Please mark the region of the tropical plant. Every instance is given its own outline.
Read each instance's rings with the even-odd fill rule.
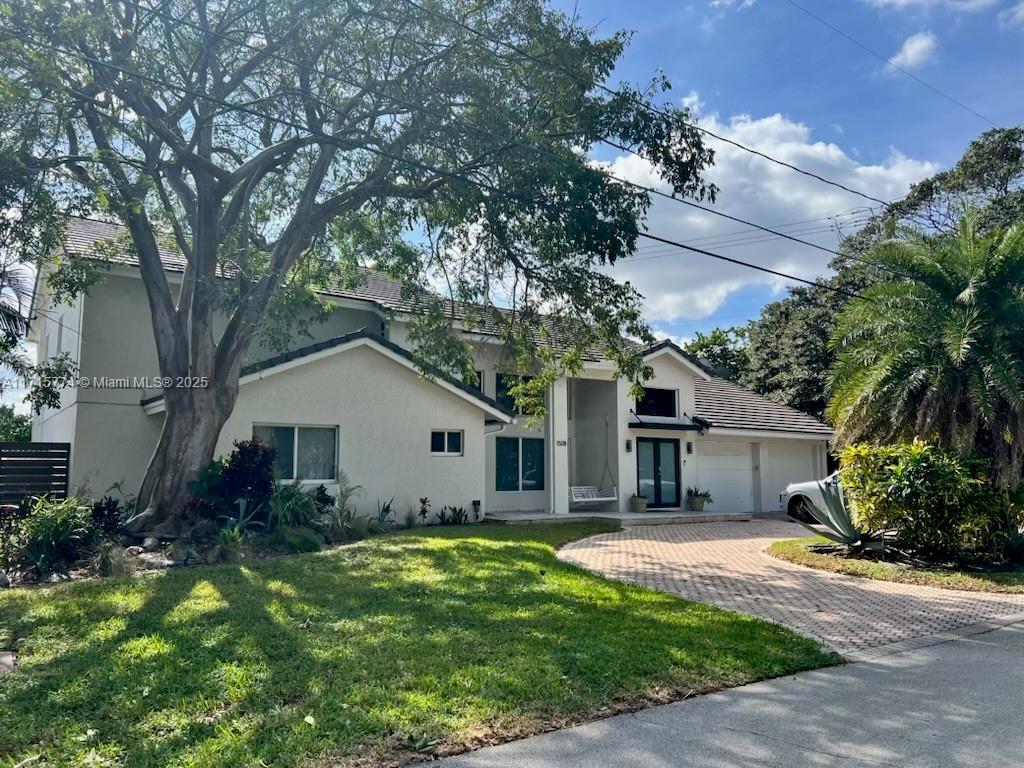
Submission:
[[[851,300],[841,315],[831,342],[838,358],[830,374],[832,396],[828,409],[840,446],[864,440],[876,443],[907,441],[918,437],[965,454],[978,452],[991,462],[996,485],[1006,493],[1020,484],[1024,455],[1024,223],[983,237],[977,230],[975,213],[970,212],[961,219],[958,233],[890,240],[872,252],[872,258],[892,271],[889,281],[866,288],[860,298]]]
[[[393,522],[393,508],[394,496],[386,502],[382,504],[379,499],[377,502],[377,515],[376,519],[378,524],[383,525],[391,525]]]
[[[450,524],[455,525],[461,525],[467,523],[469,519],[469,512],[465,507],[448,506]]]
[[[819,481],[817,484],[824,504],[824,509],[810,502],[804,502],[803,511],[819,525],[820,529],[798,519],[796,521],[816,534],[848,547],[853,553],[869,549],[878,550],[884,548],[884,537],[880,534],[862,532],[855,523],[850,510],[847,506],[839,484]]]
[[[91,517],[93,525],[99,534],[106,538],[112,538],[118,533],[123,522],[124,509],[120,499],[108,495],[92,503]]]
[[[223,530],[230,530],[242,538],[256,530],[266,528],[266,524],[262,519],[267,513],[261,508],[252,506],[246,498],[238,498],[235,505],[237,512],[234,516],[225,515],[220,517],[223,522]]]
[[[277,482],[267,502],[268,511],[267,520],[267,528],[272,529],[283,527],[288,528],[304,527],[312,524],[321,510],[316,500],[315,491],[308,492],[301,488],[299,483],[285,483]]]
[[[420,507],[418,514],[424,524],[426,523],[431,504],[430,499],[426,497],[422,497],[419,499]]]
[[[70,566],[82,558],[96,538],[96,530],[93,525],[90,505],[73,496],[59,501],[44,496],[33,499],[27,514],[20,522],[20,557],[37,578],[44,578],[52,574],[66,574]]]
[[[688,487],[686,490],[686,497],[689,499],[694,499],[701,500],[707,503],[713,503],[711,492],[708,490],[697,487]]]
[[[925,560],[948,561],[966,558],[1001,559],[1006,551],[1007,541],[1004,512],[981,464],[921,441],[881,446],[862,444],[848,446],[840,452],[842,486],[851,502],[854,519],[861,529],[887,532],[898,549]]]

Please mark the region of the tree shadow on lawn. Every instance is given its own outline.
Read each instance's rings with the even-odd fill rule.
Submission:
[[[443,740],[450,749],[483,737],[527,733],[547,724],[586,719],[627,701],[638,704],[824,664],[811,643],[774,626],[601,578],[555,559],[548,544],[447,534],[384,537],[324,554],[280,558],[251,565],[187,569],[126,582],[98,582],[13,594],[0,601],[0,624],[24,638],[18,671],[0,682],[0,757],[19,759],[40,749],[56,764],[75,764],[89,749],[137,765],[292,765],[322,755],[396,751],[408,734]]]

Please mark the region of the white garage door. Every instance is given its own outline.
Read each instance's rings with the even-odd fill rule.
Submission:
[[[740,442],[719,442],[702,440],[696,444],[698,463],[697,483],[700,487],[711,492],[713,503],[706,508],[710,511],[733,512],[753,512],[753,476],[751,444]]]
[[[779,494],[788,484],[818,479],[814,461],[814,446],[805,444],[771,443],[761,443],[761,467],[762,511],[775,511],[779,509]]]

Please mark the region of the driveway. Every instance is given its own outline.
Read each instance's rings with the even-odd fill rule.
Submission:
[[[822,765],[831,768],[984,768],[1021,765],[1024,752],[1024,706],[1020,694],[1024,687],[1024,625],[1014,625],[963,639],[853,664],[767,681],[575,727],[441,761],[448,768],[620,768],[627,765],[648,768],[797,768]]]
[[[1010,595],[957,591],[869,580],[809,569],[770,557],[764,551],[773,541],[805,536],[805,528],[783,520],[756,520],[749,522],[710,523],[635,527],[570,543],[561,549],[558,557],[604,575],[778,622],[822,642],[854,662],[974,634],[1024,619],[1024,594]]]

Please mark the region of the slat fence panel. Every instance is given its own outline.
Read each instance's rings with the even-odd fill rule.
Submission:
[[[0,446],[0,504],[18,504],[26,497],[46,495],[56,499],[67,498],[69,486],[70,443],[28,443],[2,442]]]

